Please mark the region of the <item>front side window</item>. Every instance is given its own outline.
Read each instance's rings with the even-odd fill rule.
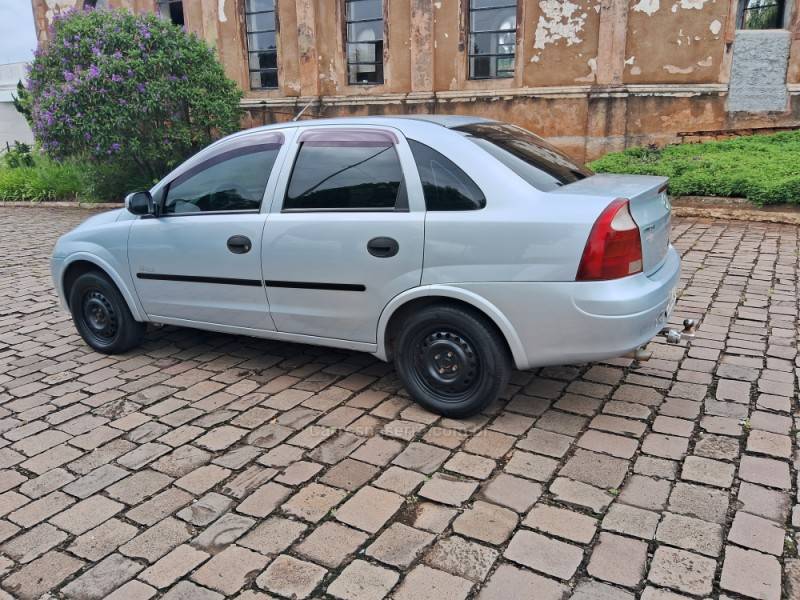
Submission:
[[[784,27],[784,0],[744,0],[741,10],[739,29],[778,29]]]
[[[346,46],[349,84],[383,84],[383,39],[384,25],[382,0],[345,0]]]
[[[274,0],[245,0],[245,20],[247,37],[248,61],[251,89],[263,89],[278,88],[278,82],[275,6]]]
[[[402,170],[396,150],[392,142],[338,141],[309,141],[301,143],[288,187],[283,210],[390,210],[395,208],[403,194],[403,181]]]
[[[162,214],[177,214],[231,211],[255,211],[259,210],[268,179],[280,148],[280,143],[265,143],[240,148],[222,153],[188,170],[170,183],[164,199]]]
[[[158,0],[157,5],[158,12],[161,17],[171,20],[173,24],[181,26],[185,24],[184,18],[183,5],[181,0]]]
[[[517,2],[510,0],[470,0],[469,9],[469,77],[473,79],[501,78],[514,77],[517,22]]]
[[[427,210],[437,211],[477,210],[484,207],[486,203],[484,195],[478,186],[455,164],[440,153],[426,145],[409,139],[408,142],[414,158],[422,184]]]
[[[561,186],[586,178],[592,174],[588,169],[577,164],[559,150],[539,137],[521,128],[506,123],[477,123],[454,128],[465,135],[470,140],[493,156],[534,187],[542,191],[551,191]]]

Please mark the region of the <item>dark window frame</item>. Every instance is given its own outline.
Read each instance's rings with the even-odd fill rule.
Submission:
[[[273,0],[272,6],[272,10],[266,10],[248,11],[247,0],[244,0],[243,4],[244,18],[243,24],[247,63],[248,75],[248,84],[251,90],[272,90],[280,88],[278,60],[279,50],[278,46],[279,26],[277,10],[277,0]],[[275,46],[274,50],[252,50],[250,47],[250,36],[253,35],[266,34],[273,33],[275,41]],[[263,14],[273,14],[273,29],[258,30],[250,31],[248,24],[248,17]],[[250,60],[252,56],[274,51],[275,57],[275,67],[266,67],[252,68]],[[275,73],[275,86],[253,86],[252,75],[257,72],[259,76],[263,73]]]
[[[741,30],[762,30],[785,29],[785,18],[787,6],[785,0],[767,0],[766,3],[754,6],[748,6],[749,0],[741,0],[739,7],[739,12],[737,20],[737,28]],[[773,17],[774,21],[766,27],[762,26],[757,27],[747,26],[748,13],[760,11],[771,8],[778,8]]]
[[[336,207],[286,208],[289,200],[289,191],[301,152],[304,146],[317,147],[381,147],[385,146],[376,142],[364,142],[332,141],[328,142],[312,141],[307,142],[299,141],[293,157],[291,166],[284,190],[280,213],[320,213],[391,212],[409,212],[409,208],[406,179],[406,175],[398,152],[396,143],[386,143],[385,147],[394,149],[400,171],[400,180],[394,206],[388,207]]]
[[[185,26],[186,23],[185,18],[185,13],[182,0],[156,0],[156,6],[157,14],[163,18],[168,18],[174,24],[180,26]],[[180,9],[180,22],[175,19],[174,7],[177,5]],[[164,8],[168,14],[164,14]]]
[[[467,38],[467,77],[471,80],[510,79],[515,77],[517,66],[517,51],[521,4],[518,0],[506,0],[501,4],[494,6],[475,7],[476,0],[463,0],[466,4],[465,13]],[[473,30],[472,24],[473,14],[491,10],[507,9],[515,8],[515,27],[511,29]],[[512,52],[502,53],[498,52],[490,53],[475,52],[473,46],[473,35],[483,36],[481,35],[499,36],[505,34],[513,34],[513,42],[503,46],[511,46]],[[476,75],[473,66],[475,58],[488,57],[493,65],[495,74],[486,76]],[[498,61],[512,59],[513,67],[509,69],[498,69]]]
[[[169,218],[176,217],[197,216],[227,214],[255,214],[260,212],[263,207],[264,194],[269,183],[270,178],[275,167],[274,162],[266,179],[261,199],[257,208],[251,209],[208,211],[204,211],[180,213],[167,213],[165,210],[171,188],[187,181],[196,175],[219,164],[238,157],[270,150],[280,150],[283,144],[282,140],[274,142],[264,142],[247,145],[221,152],[188,169],[167,183],[161,192],[158,203],[159,207],[159,217]]]
[[[384,56],[386,28],[385,0],[343,0],[342,8],[344,45],[346,69],[347,85],[361,86],[366,85],[385,85]],[[360,23],[374,23],[380,21],[382,33],[380,40],[362,41],[350,41],[350,25]],[[380,17],[349,20],[349,5],[366,1],[380,2]],[[373,81],[357,81],[351,81],[352,68],[361,65],[372,65],[380,75],[379,80]],[[350,61],[350,49],[350,45],[372,45],[374,49],[375,61]]]

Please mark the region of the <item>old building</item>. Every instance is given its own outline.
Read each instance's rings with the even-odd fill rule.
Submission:
[[[796,0],[32,0],[40,39],[47,36],[47,23],[57,11],[86,5],[158,12],[215,45],[228,74],[244,88],[245,126],[289,119],[308,104],[305,115],[335,116],[361,114],[450,113],[475,114],[514,122],[544,135],[576,157],[588,159],[625,146],[693,140],[748,131],[771,131],[800,125],[800,12]]]

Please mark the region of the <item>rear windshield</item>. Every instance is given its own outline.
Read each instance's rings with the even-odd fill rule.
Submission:
[[[592,175],[588,169],[575,163],[563,153],[539,137],[521,128],[503,123],[477,123],[454,128],[500,161],[534,187],[542,191],[549,191]]]

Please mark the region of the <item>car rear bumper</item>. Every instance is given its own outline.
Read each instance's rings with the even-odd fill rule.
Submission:
[[[481,296],[498,308],[509,321],[524,349],[525,358],[515,357],[516,366],[521,369],[550,365],[567,364],[606,359],[623,355],[646,343],[665,327],[674,303],[674,294],[680,275],[680,257],[671,245],[662,266],[650,275],[640,274],[616,280],[595,282],[516,282],[466,283],[457,285]]]

